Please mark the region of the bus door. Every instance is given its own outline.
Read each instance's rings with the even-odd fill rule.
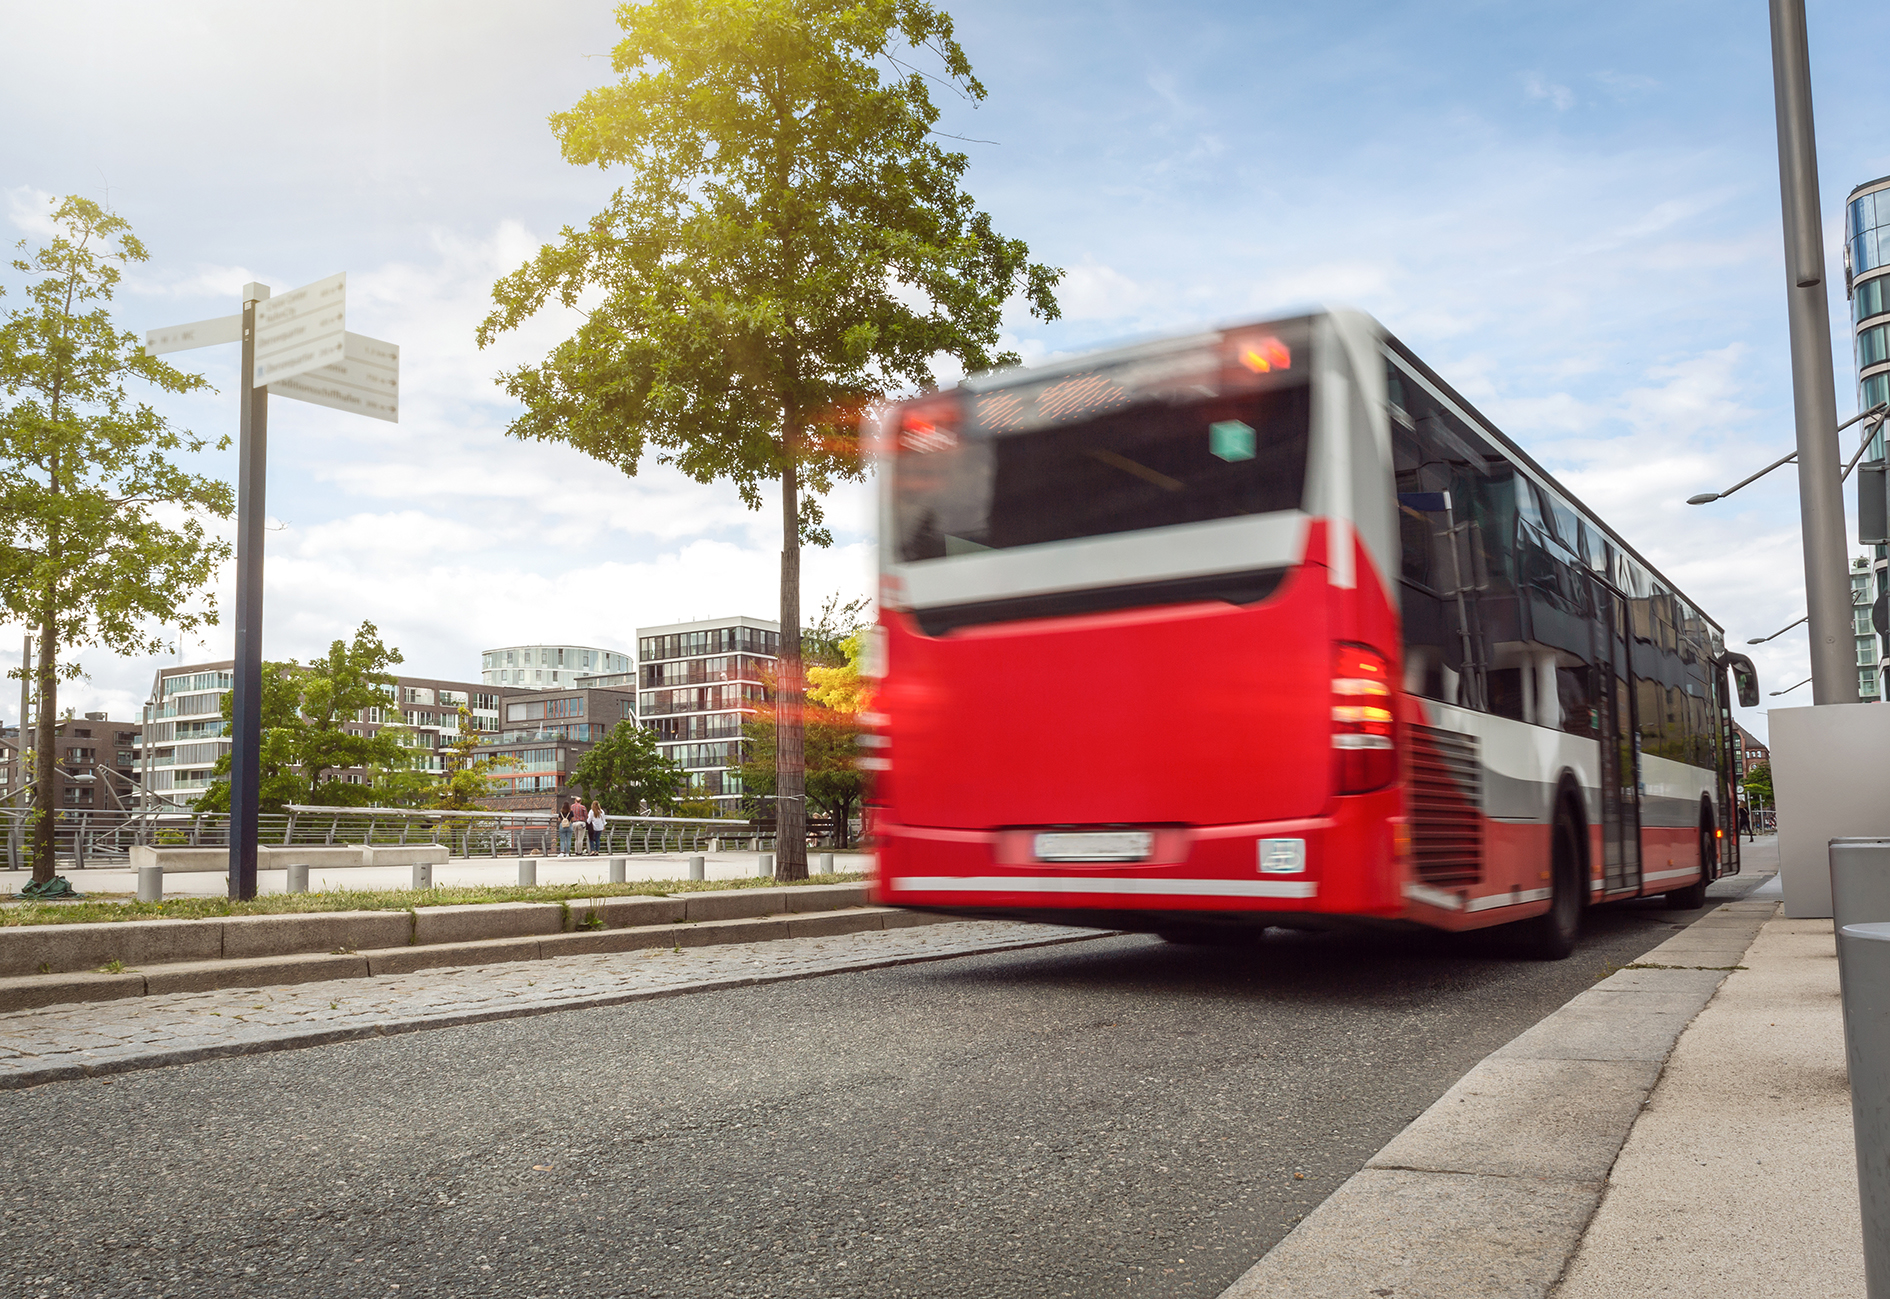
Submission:
[[[1624,598],[1596,580],[1597,613],[1594,632],[1599,643],[1596,656],[1597,702],[1600,726],[1600,788],[1604,893],[1640,888],[1641,877],[1640,826],[1639,808],[1640,768],[1635,693],[1631,686],[1627,614]]]
[[[1738,750],[1742,747],[1735,728],[1732,710],[1733,695],[1730,680],[1730,666],[1722,659],[1714,664],[1712,676],[1715,693],[1715,703],[1720,727],[1719,778],[1716,782],[1719,795],[1718,826],[1721,833],[1718,846],[1720,875],[1741,873],[1741,842],[1738,832],[1738,801],[1743,792],[1733,784],[1742,768]]]

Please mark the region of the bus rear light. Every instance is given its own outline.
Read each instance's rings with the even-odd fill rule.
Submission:
[[[1364,793],[1390,784],[1396,774],[1396,757],[1388,663],[1384,656],[1365,646],[1341,644],[1335,650],[1331,690],[1331,711],[1335,774],[1338,793]]]

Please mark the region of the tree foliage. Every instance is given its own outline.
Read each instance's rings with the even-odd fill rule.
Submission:
[[[262,672],[259,804],[274,812],[291,803],[342,806],[419,804],[435,783],[430,773],[415,773],[395,697],[396,677],[389,669],[403,661],[399,651],[384,644],[374,623],[364,620],[349,643],[335,639],[326,655],[304,664],[294,661],[264,663]],[[230,753],[218,758],[214,781],[194,805],[198,810],[229,811]],[[369,733],[361,714],[370,709],[382,709],[394,719]],[[364,769],[368,778],[359,784],[334,778],[351,769]],[[227,691],[222,699],[225,722],[230,721],[233,695]],[[419,781],[389,777],[422,775]]]
[[[1745,775],[1744,784],[1750,806],[1769,808],[1775,806],[1772,772],[1769,762],[1760,762],[1749,768]]]
[[[674,812],[685,780],[682,767],[659,753],[654,733],[644,729],[631,720],[622,721],[580,758],[570,781],[584,791],[585,800],[601,799],[608,814],[623,815]]]
[[[939,145],[925,62],[939,69],[933,80],[974,101],[984,96],[946,14],[922,0],[648,0],[616,11],[624,36],[611,55],[619,79],[550,119],[567,161],[629,172],[605,208],[494,286],[495,308],[478,330],[482,347],[553,302],[584,307],[585,321],[540,363],[508,371],[500,381],[526,408],[509,429],[517,437],[567,442],[632,475],[649,456],[702,483],[727,480],[752,509],[769,481],[781,482],[783,541],[780,620],[784,673],[798,680],[800,659],[799,545],[828,543],[818,496],[840,479],[860,475],[856,428],[863,408],[897,391],[932,387],[934,358],[948,354],[970,371],[1018,361],[996,348],[1004,305],[1018,295],[1037,316],[1054,318],[1057,271],[1031,262],[1024,242],[1000,236],[961,187],[968,159]],[[777,735],[785,816],[779,874],[792,879],[806,873],[800,836],[801,726],[790,714]]]
[[[78,646],[101,645],[123,655],[150,655],[164,650],[161,628],[195,631],[217,618],[210,582],[230,545],[206,532],[204,520],[228,518],[235,502],[229,484],[179,468],[176,455],[204,451],[210,440],[180,431],[128,390],[134,380],[175,395],[206,388],[206,382],[143,353],[139,335],[116,328],[107,306],[120,279],[119,265],[148,259],[127,221],[76,195],[54,204],[55,233],[42,248],[11,261],[11,269],[29,278],[26,306],[0,315],[0,605],[38,634],[38,663],[21,669],[35,677],[39,726],[35,747],[34,879],[51,879],[53,824],[48,801],[55,786],[52,729],[58,717],[57,682],[80,674],[78,662],[60,658]]]

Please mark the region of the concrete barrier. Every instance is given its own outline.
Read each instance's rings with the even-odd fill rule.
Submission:
[[[433,865],[429,863],[422,863],[416,862],[411,867],[411,888],[415,891],[427,890],[433,888]]]
[[[609,882],[617,884],[626,882],[627,874],[627,858],[623,856],[614,856],[609,859]]]
[[[512,902],[415,908],[412,914],[413,944],[422,945],[555,934],[563,931],[566,908],[556,903]]]
[[[305,864],[290,864],[287,869],[286,891],[292,894],[309,892],[309,867]]]
[[[323,912],[237,917],[224,919],[221,956],[228,959],[303,953],[335,953],[347,950],[363,951],[409,944],[413,922],[408,911]]]
[[[695,855],[688,858],[688,880],[693,881],[704,881],[706,873],[706,858],[701,855]]]
[[[153,866],[144,866],[137,869],[137,901],[145,903],[162,901],[163,889],[163,871],[161,867]]]
[[[361,848],[361,864],[365,866],[438,865],[449,863],[450,851],[446,845],[428,843],[409,845],[368,845]]]
[[[520,859],[518,866],[518,887],[535,887],[537,883],[537,859]]]
[[[161,867],[166,873],[222,873],[228,870],[228,847],[185,847],[134,845],[129,850],[129,864],[134,870],[149,866]],[[284,869],[291,864],[306,864],[321,869],[362,866],[364,850],[358,846],[261,845],[257,850],[258,868],[262,870]],[[440,861],[446,861],[445,849],[422,844],[419,849],[438,851]]]
[[[160,920],[156,921],[40,925],[9,927],[0,932],[0,976],[93,971],[115,960],[128,967],[151,963],[221,958],[225,920]]]

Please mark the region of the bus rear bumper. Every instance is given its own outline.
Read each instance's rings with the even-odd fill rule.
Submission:
[[[1055,913],[1103,913],[1238,912],[1275,915],[1330,914],[1396,916],[1406,909],[1392,870],[1393,842],[1383,808],[1341,807],[1339,815],[1287,821],[1196,827],[1150,827],[1156,838],[1151,860],[1138,862],[1051,862],[1035,860],[1030,846],[1038,830],[972,830],[906,826],[880,821],[874,895],[879,904],[960,912]],[[1262,869],[1290,859],[1299,853],[1299,870]],[[1378,800],[1376,796],[1337,800],[1341,805]],[[1288,846],[1267,854],[1266,844]]]

